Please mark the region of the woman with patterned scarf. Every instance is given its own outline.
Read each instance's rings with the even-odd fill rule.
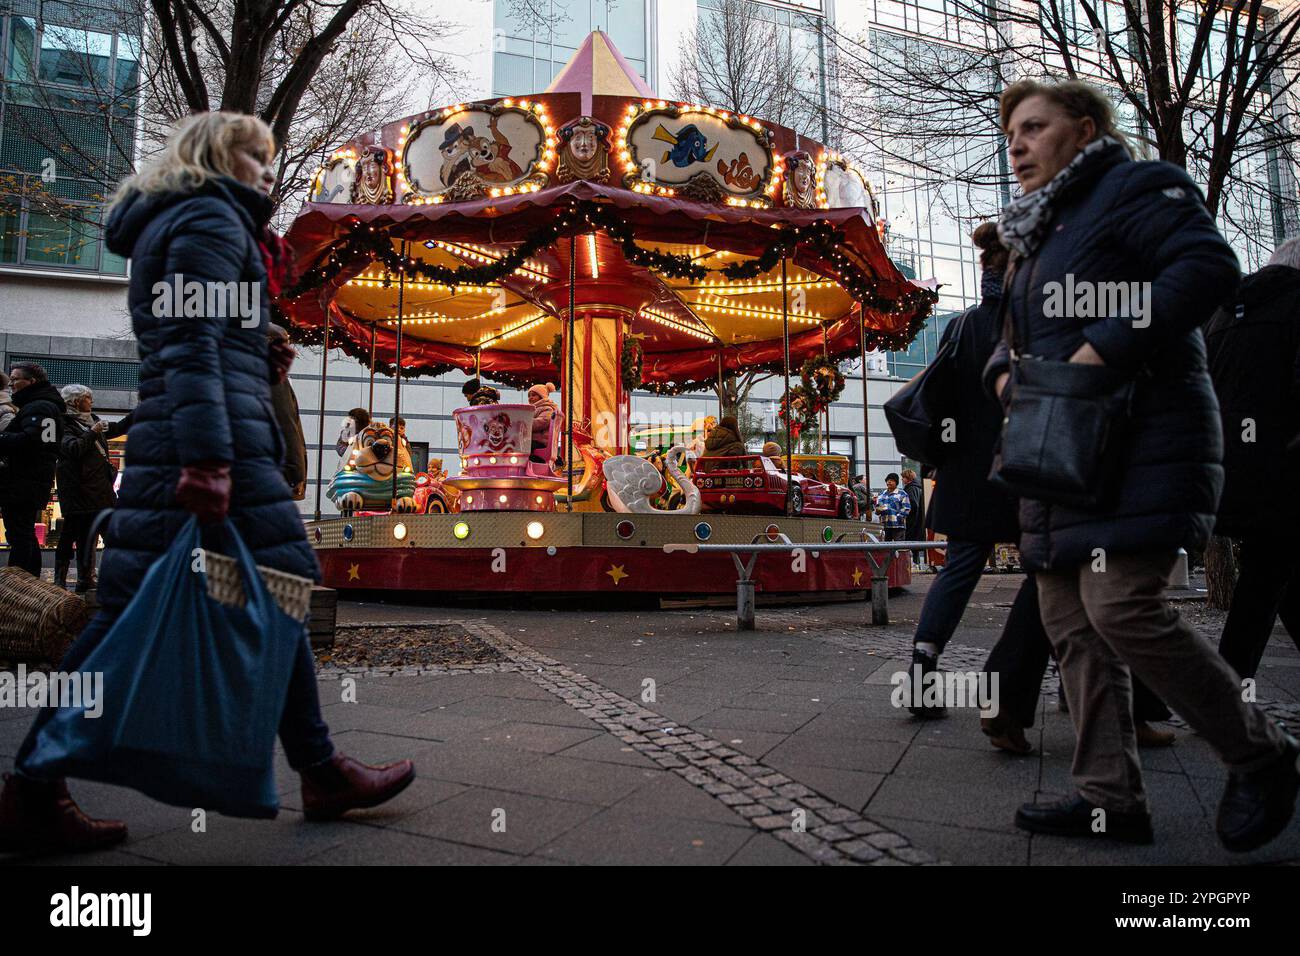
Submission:
[[[1062,684],[1078,736],[1072,774],[1077,794],[1059,802],[1021,806],[1015,824],[1025,830],[1062,836],[1148,843],[1154,838],[1134,731],[1131,676],[1137,676],[1214,747],[1231,772],[1216,820],[1219,838],[1230,851],[1252,850],[1276,837],[1291,819],[1300,785],[1300,746],[1243,698],[1238,677],[1207,641],[1168,606],[1163,596],[1181,548],[1200,549],[1208,539],[1222,486],[1222,438],[1201,328],[1219,303],[1231,297],[1239,279],[1235,256],[1217,230],[1198,189],[1184,170],[1166,162],[1134,162],[1105,95],[1081,82],[1043,84],[1022,80],[1003,91],[1000,113],[1015,177],[1024,193],[1004,210],[997,231],[1013,255],[1005,283],[1004,338],[985,369],[984,383],[1003,399],[1013,361],[1043,360],[1108,366],[1135,384],[1121,440],[1113,450],[1124,487],[1116,499],[1092,509],[1020,499],[1021,554],[1027,569],[1036,572],[1042,619],[1061,666]]]

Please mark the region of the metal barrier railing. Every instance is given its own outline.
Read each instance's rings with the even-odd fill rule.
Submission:
[[[861,551],[871,565],[871,624],[888,624],[888,569],[900,551],[946,549],[946,541],[880,541],[869,531],[863,529],[857,532],[844,532],[833,543],[817,544],[794,544],[783,532],[777,535],[782,541],[772,541],[770,535],[760,534],[748,545],[733,545],[698,543],[667,544],[663,546],[664,553],[729,553],[737,570],[737,620],[739,630],[754,630],[755,585],[753,572],[760,555],[767,553],[791,554],[802,549],[815,559],[824,551]],[[864,540],[847,542],[840,540],[854,534],[862,535]],[[760,542],[759,538],[768,538],[767,542]]]

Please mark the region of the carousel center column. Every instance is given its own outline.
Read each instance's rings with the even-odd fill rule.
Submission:
[[[567,393],[573,402],[575,423],[588,423],[593,445],[611,455],[627,454],[630,396],[623,387],[621,369],[623,346],[633,318],[642,307],[653,301],[655,288],[636,274],[600,275],[598,268],[596,277],[578,278],[574,285],[574,318],[570,344],[569,289],[567,282],[551,284],[541,297],[562,321],[566,362],[571,343],[574,349],[575,379]],[[584,271],[586,242],[580,238],[578,245],[579,277]]]

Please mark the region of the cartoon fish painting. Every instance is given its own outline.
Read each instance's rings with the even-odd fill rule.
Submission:
[[[709,149],[706,136],[693,123],[682,128],[675,134],[671,132],[661,123],[652,138],[673,144],[672,148],[664,152],[661,162],[671,162],[680,169],[698,162],[709,162],[717,148],[716,144]]]

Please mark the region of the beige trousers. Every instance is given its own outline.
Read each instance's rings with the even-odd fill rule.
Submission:
[[[1170,608],[1163,595],[1178,555],[1173,552],[1106,555],[1105,570],[1094,570],[1092,562],[1066,570],[1037,573],[1042,619],[1060,665],[1062,684],[1078,737],[1072,770],[1078,792],[1092,804],[1116,811],[1146,810],[1146,797],[1133,724],[1131,671],[1212,746],[1231,770],[1252,770],[1268,764],[1283,751],[1282,733],[1260,710],[1244,701],[1241,680],[1210,643]]]

